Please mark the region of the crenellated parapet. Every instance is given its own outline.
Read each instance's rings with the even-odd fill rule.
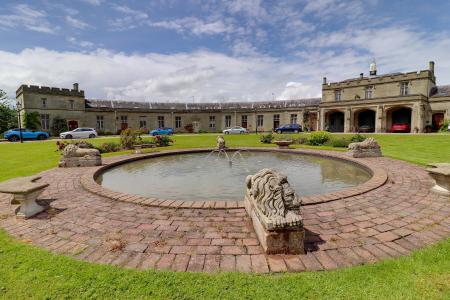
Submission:
[[[85,95],[83,90],[78,90],[78,85],[74,83],[74,88],[72,89],[52,87],[32,85],[22,85],[17,89],[16,93],[16,97],[18,97],[25,92],[46,95],[71,96],[74,97],[83,97],[83,99]]]
[[[351,87],[357,87],[362,86],[383,84],[403,81],[407,81],[425,79],[430,79],[435,83],[435,78],[434,73],[430,70],[422,70],[422,71],[402,73],[395,73],[378,76],[365,77],[361,76],[357,78],[348,79],[338,82],[333,82],[327,83],[325,78],[322,87],[323,90],[333,90],[346,88]]]

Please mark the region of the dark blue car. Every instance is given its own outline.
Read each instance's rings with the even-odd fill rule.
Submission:
[[[302,127],[298,124],[288,124],[275,128],[274,132],[281,134],[281,133],[290,132],[297,133],[302,131]]]
[[[48,138],[49,138],[49,134],[47,132],[30,130],[28,129],[21,129],[22,133],[22,138],[25,139],[31,139],[44,140]],[[10,140],[8,141],[14,142],[20,140],[20,131],[17,127],[16,129],[12,129],[5,132],[4,134],[4,138]]]

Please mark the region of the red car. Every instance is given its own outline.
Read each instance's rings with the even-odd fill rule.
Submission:
[[[409,124],[405,123],[393,123],[391,127],[391,131],[392,133],[399,132],[408,133],[410,132],[410,128]]]

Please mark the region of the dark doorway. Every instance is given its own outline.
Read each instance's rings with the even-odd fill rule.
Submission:
[[[363,110],[356,114],[355,119],[356,127],[356,131],[359,132],[374,132],[375,130],[375,125],[376,115],[375,111],[371,110]]]
[[[77,128],[78,128],[78,121],[74,120],[70,120],[69,122],[68,120],[68,127],[69,131],[71,131]]]
[[[344,113],[342,112],[332,112],[328,114],[328,131],[333,132],[344,132]]]
[[[433,131],[438,131],[441,127],[443,125],[444,119],[444,113],[434,113],[432,116],[432,127]]]

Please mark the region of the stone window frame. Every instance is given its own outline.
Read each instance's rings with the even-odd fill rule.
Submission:
[[[157,117],[158,127],[159,128],[164,128],[165,126],[165,120],[164,116],[161,116],[161,115]]]
[[[225,127],[231,127],[231,115],[225,115]]]
[[[49,130],[50,128],[50,118],[49,114],[40,114],[41,128],[43,130]]]
[[[69,108],[70,110],[74,110],[75,108],[75,101],[71,99],[70,101],[69,99]]]
[[[139,128],[142,129],[146,129],[147,127],[147,121],[145,116],[140,116],[139,119]]]
[[[212,115],[210,115],[209,118],[209,128],[215,128],[216,126],[216,116]]]
[[[248,126],[248,116],[246,115],[241,115],[241,126],[245,128]],[[245,124],[246,126],[243,125]]]
[[[372,85],[365,87],[365,99],[372,99],[374,98],[373,95],[375,89],[373,85]]]
[[[400,94],[401,96],[405,96],[409,95],[409,82],[407,81],[402,81],[404,82],[400,82]]]
[[[101,129],[100,130],[104,129],[104,116],[102,115],[97,115],[96,118],[96,125],[97,129]]]
[[[257,127],[263,127],[264,125],[264,115],[257,115]]]
[[[280,122],[280,114],[274,114],[273,117],[273,128],[276,129],[274,128],[279,127],[281,123]]]
[[[175,116],[175,128],[181,128],[182,126],[182,121],[181,116]]]
[[[296,114],[290,114],[290,124],[298,124],[298,115]]]
[[[341,89],[337,89],[334,91],[335,101],[341,101],[342,99],[342,91]]]

